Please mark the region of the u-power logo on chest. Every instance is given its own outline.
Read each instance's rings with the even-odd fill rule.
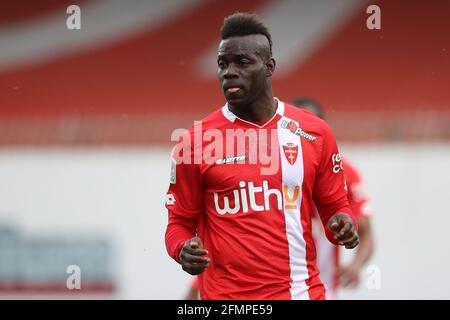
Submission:
[[[291,132],[295,134],[308,140],[309,141],[314,142],[316,139],[316,137],[304,131],[293,121],[282,120],[281,127],[287,129]]]

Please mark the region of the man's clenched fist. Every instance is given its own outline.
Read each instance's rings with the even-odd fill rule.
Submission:
[[[202,240],[198,237],[194,237],[187,241],[182,248],[179,255],[180,259],[180,264],[182,265],[182,269],[192,275],[197,275],[203,272],[208,267],[210,263],[210,259],[206,256],[208,252],[203,246]]]

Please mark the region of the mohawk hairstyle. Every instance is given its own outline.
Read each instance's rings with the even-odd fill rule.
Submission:
[[[264,25],[256,14],[251,14],[238,12],[229,16],[224,19],[224,23],[220,31],[221,33],[222,40],[224,40],[234,36],[242,36],[256,34],[262,34],[267,38],[269,42],[270,54],[272,54],[272,41],[271,36],[266,26]]]

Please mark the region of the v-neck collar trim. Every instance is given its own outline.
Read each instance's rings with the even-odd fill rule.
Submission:
[[[274,115],[262,125],[259,125],[240,118],[233,113],[229,109],[228,103],[225,104],[222,108],[222,112],[225,118],[229,120],[229,121],[233,123],[237,120],[246,124],[259,128],[263,128],[273,121],[273,119],[279,115],[283,116],[285,107],[284,103],[277,98],[275,96],[274,98],[277,102],[277,109]]]

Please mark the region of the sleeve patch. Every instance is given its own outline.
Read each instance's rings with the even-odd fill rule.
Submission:
[[[170,178],[170,183],[172,184],[176,184],[176,162],[172,157],[171,161],[171,165]]]

